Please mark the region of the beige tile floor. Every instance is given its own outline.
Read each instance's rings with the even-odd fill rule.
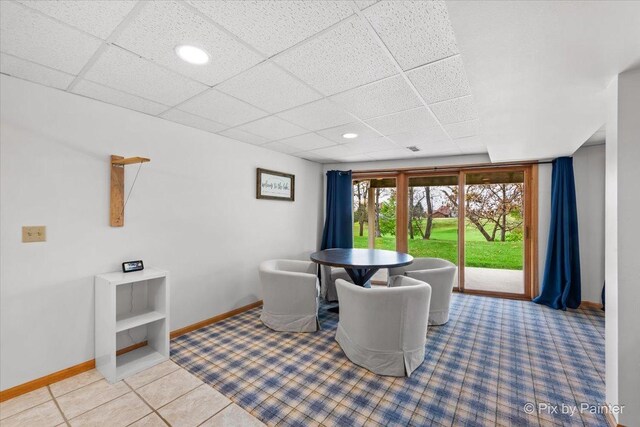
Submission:
[[[109,384],[96,369],[89,371],[0,403],[0,427],[26,426],[30,427],[67,426],[115,427],[120,426],[151,427],[172,425],[177,427],[214,426],[255,427],[264,425],[258,420],[215,390],[171,361],[166,361],[115,384]]]

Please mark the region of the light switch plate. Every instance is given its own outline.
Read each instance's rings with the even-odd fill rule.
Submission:
[[[22,226],[22,242],[25,243],[38,242],[42,242],[46,241],[46,226]]]

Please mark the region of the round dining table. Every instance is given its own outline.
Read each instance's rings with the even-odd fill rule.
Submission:
[[[326,249],[311,254],[310,259],[316,263],[334,267],[343,267],[356,285],[361,286],[365,286],[366,284],[380,268],[387,268],[398,267],[408,265],[413,262],[413,257],[408,254],[394,251],[375,249],[347,249],[337,248],[335,249]]]

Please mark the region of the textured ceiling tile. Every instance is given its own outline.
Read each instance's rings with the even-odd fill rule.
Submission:
[[[138,96],[167,105],[173,106],[189,98],[206,89],[206,86],[164,69],[131,53],[119,48],[110,45],[85,75],[86,79]]]
[[[106,39],[132,9],[136,1],[96,0],[53,1],[47,0],[17,0],[29,7],[36,9],[46,14],[70,25],[101,38]]]
[[[461,56],[457,55],[413,70],[408,72],[407,75],[418,91],[428,104],[434,103],[471,94],[470,87],[465,72]]]
[[[359,135],[356,139],[360,139],[375,138],[380,136],[377,132],[359,122],[357,122],[348,124],[318,131],[317,133],[326,138],[340,144],[346,144],[350,142],[355,142],[354,139],[346,139],[341,136],[347,133],[355,133]]]
[[[270,62],[264,62],[217,86],[216,89],[238,98],[267,111],[274,113],[319,99],[321,95],[303,84],[293,77]]]
[[[102,42],[96,38],[45,17],[38,13],[21,5],[6,1],[0,1],[0,51],[62,71],[72,74],[78,74],[87,61],[91,58]]]
[[[356,120],[339,106],[325,99],[323,99],[277,114],[278,116],[303,127],[307,129],[315,131],[354,122]]]
[[[262,145],[263,149],[264,148],[276,151],[282,153],[287,154],[291,154],[301,151],[295,147],[287,145],[279,141],[275,141]]]
[[[301,158],[307,160],[319,163],[333,163],[338,161],[327,156],[319,154],[314,151],[308,151],[306,152],[297,153],[296,156]]]
[[[171,69],[209,85],[214,85],[260,62],[262,58],[184,5],[171,1],[149,2],[117,38],[116,44]],[[175,52],[175,48],[183,43],[203,48],[210,56],[209,63],[201,65],[190,64],[180,59]]]
[[[238,127],[238,129],[266,138],[270,141],[279,140],[309,132],[307,130],[286,121],[275,116],[269,116],[243,125]]]
[[[413,144],[420,150],[413,154],[418,157],[431,157],[438,156],[455,155],[459,155],[463,153],[458,146],[451,141],[446,141],[442,142],[436,143],[431,143]]]
[[[388,160],[405,159],[414,158],[415,156],[413,152],[405,148],[395,148],[395,149],[380,151],[368,154],[373,160]]]
[[[363,10],[375,4],[379,0],[356,0],[355,2],[359,9],[362,10]]]
[[[478,135],[480,132],[480,125],[479,120],[472,120],[468,121],[450,124],[444,126],[446,130],[451,138],[463,138]]]
[[[353,11],[349,3],[344,1],[187,1],[234,34],[260,51],[270,56],[286,49],[319,32],[351,15]]]
[[[260,145],[265,143],[269,141],[268,139],[260,136],[254,135],[250,133],[234,128],[219,132],[219,134],[236,140],[255,145]]]
[[[69,74],[11,56],[4,54],[0,54],[0,72],[9,75],[59,89],[66,89],[74,79],[73,75]]]
[[[426,1],[382,1],[367,9],[364,13],[402,68],[406,70],[458,53],[455,37],[444,2]]]
[[[448,141],[449,139],[445,132],[440,127],[437,127],[426,130],[413,132],[406,132],[390,135],[387,137],[389,138],[399,145],[404,147],[414,145],[428,143],[435,143],[443,141]]]
[[[463,153],[468,154],[478,154],[487,152],[487,147],[480,137],[474,136],[473,137],[459,138],[452,141],[454,143],[460,148]]]
[[[343,158],[350,154],[348,150],[344,147],[340,145],[334,145],[334,146],[323,148],[318,149],[303,153],[300,154],[300,156],[305,156],[305,158],[310,158],[308,156],[314,156],[317,158],[322,159],[322,161],[339,161]]]
[[[335,145],[335,143],[321,136],[314,133],[308,133],[281,140],[279,142],[295,149],[295,152],[306,151]]]
[[[344,92],[333,96],[331,100],[342,106],[348,111],[363,119],[380,116],[417,107],[423,105],[413,91],[405,81],[403,77],[398,75]]]
[[[431,105],[430,107],[438,119],[444,124],[448,124],[477,119],[477,114],[473,102],[473,97],[471,96],[464,97],[446,101]]]
[[[153,115],[156,115],[168,109],[168,106],[145,99],[126,93],[104,86],[88,81],[84,80],[77,83],[71,92],[108,103]]]
[[[360,139],[362,138],[357,138],[354,142],[350,142],[343,144],[348,151],[353,154],[368,153],[372,153],[378,151],[388,150],[393,149],[397,149],[398,146],[385,137],[380,136]]]
[[[436,120],[426,107],[417,108],[372,119],[365,121],[370,125],[384,135],[388,135],[406,132],[413,132],[422,131],[439,126]]]
[[[382,49],[371,37],[365,24],[359,18],[347,20],[329,31],[274,58],[277,62],[326,95],[330,95],[390,76],[397,71]]]
[[[267,113],[253,106],[222,93],[214,90],[210,90],[186,102],[178,107],[181,110],[224,124],[230,126],[234,126],[254,120],[267,115]]]
[[[160,117],[168,120],[213,133],[219,132],[227,128],[227,126],[221,124],[207,119],[184,112],[176,109],[172,109],[162,114]]]

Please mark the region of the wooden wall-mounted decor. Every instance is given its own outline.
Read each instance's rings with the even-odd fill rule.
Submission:
[[[124,171],[125,165],[145,163],[150,161],[150,159],[141,157],[124,158],[123,156],[111,155],[111,169],[110,192],[110,225],[113,227],[122,227],[124,224],[124,209],[125,205],[124,178]]]

